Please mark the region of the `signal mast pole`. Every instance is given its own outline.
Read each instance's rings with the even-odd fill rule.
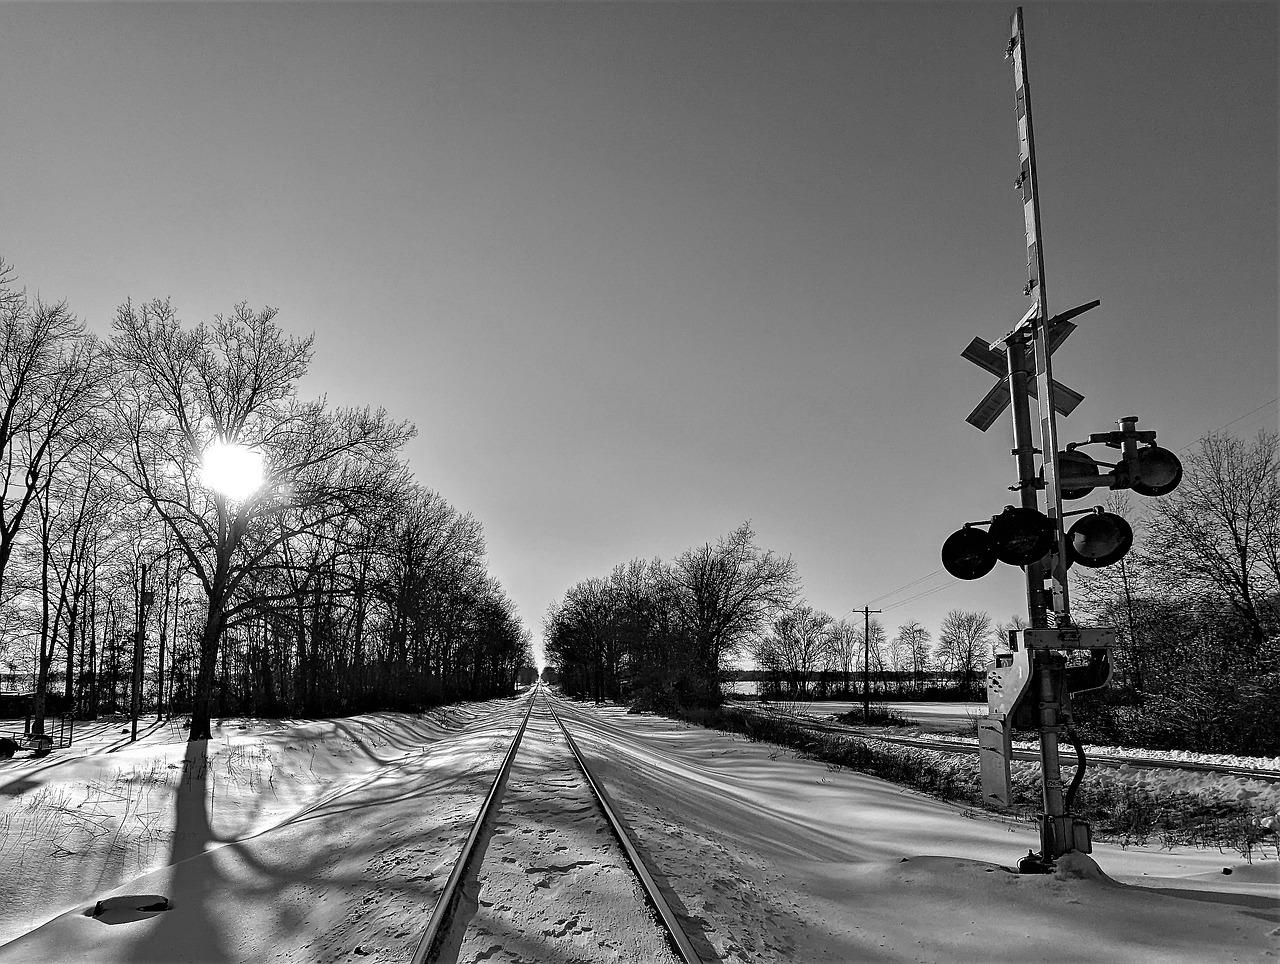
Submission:
[[[1055,530],[1056,544],[1050,556],[1051,604],[1056,625],[1070,625],[1069,600],[1067,584],[1065,541],[1061,519],[1062,512],[1058,453],[1059,449],[1054,403],[1049,336],[1050,315],[1048,311],[1033,129],[1030,88],[1028,83],[1022,8],[1018,7],[1012,20],[1009,52],[1013,59],[1020,167],[1018,182],[1022,192],[1028,263],[1028,281],[1023,293],[1035,296],[1035,313],[1031,317],[1030,333],[1034,346],[1036,382],[1041,419],[1041,440],[1046,498],[1046,512]]]
[[[1057,433],[1046,286],[1030,89],[1028,78],[1022,7],[1018,7],[1011,21],[1011,35],[1006,53],[1013,61],[1020,169],[1017,182],[1022,194],[1027,255],[1028,280],[1023,292],[1035,300],[1024,322],[1006,340],[1015,441],[1022,505],[1037,508],[1036,483],[1030,441],[1027,340],[1033,349],[1036,390],[1040,417],[1040,440],[1047,514],[1055,539],[1047,561],[1050,589],[1046,600],[1042,562],[1027,566],[1028,615],[1032,628],[1047,628],[1051,618],[1055,628],[1070,627],[1066,545],[1063,527]],[[1060,653],[1046,648],[1034,654],[1031,696],[1038,701],[1043,810],[1040,828],[1040,860],[1048,865],[1075,845],[1072,816],[1067,814],[1061,776],[1059,734],[1064,728],[1060,714],[1065,697],[1066,658]]]
[[[1035,374],[1034,356],[1026,337],[1010,337],[1004,344],[1008,373],[1013,429],[1014,454],[1017,460],[1020,503],[1023,508],[1039,511],[1037,489],[1038,481],[1034,457],[1039,450],[1035,447],[1031,429],[1028,382]],[[1027,601],[1029,625],[1035,628],[1044,628],[1048,625],[1044,593],[1044,569],[1040,562],[1036,560],[1025,567]]]

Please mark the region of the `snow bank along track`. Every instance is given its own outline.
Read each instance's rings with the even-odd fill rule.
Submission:
[[[1090,766],[1117,767],[1127,766],[1139,768],[1185,770],[1249,778],[1269,782],[1280,782],[1280,771],[1225,764],[1218,764],[1166,758],[1147,757],[1129,754],[1102,755],[1088,753],[1085,758]],[[786,718],[811,731],[880,740],[901,745],[950,753],[975,755],[979,752],[976,742],[960,742],[952,740],[895,735],[869,731],[862,727],[845,725],[801,716],[787,715]],[[1039,761],[1039,751],[1028,749],[1014,749],[1014,759]],[[1064,757],[1064,762],[1072,764],[1074,756]]]
[[[583,809],[593,809],[619,846],[638,886],[630,889],[649,904],[638,915],[648,922],[660,923],[661,933],[649,923],[653,947],[662,953],[664,943],[674,956],[670,959],[691,964],[703,963],[684,932],[678,918],[645,865],[617,811],[552,704],[552,699],[539,685],[529,697],[527,708],[446,882],[412,960],[414,964],[450,959],[462,940],[461,908],[489,907],[504,900],[499,882],[494,885],[498,895],[476,896],[474,883],[468,888],[467,880],[499,878],[520,858],[492,852],[499,841],[498,813],[507,809],[504,798],[515,812],[528,807],[531,788],[527,780],[514,793],[520,800],[512,801],[507,784],[518,755],[525,766],[547,762],[544,745],[523,756],[519,751],[537,704],[547,711],[564,738],[573,762],[568,765],[552,763],[550,768],[541,772],[532,792],[538,799],[535,805],[553,813],[560,811],[578,823]],[[580,916],[577,898],[600,888],[595,882],[560,896],[561,907],[547,911],[563,915],[555,924],[574,925]],[[564,846],[552,848],[544,835],[538,840],[549,853],[539,849],[533,862],[551,866],[568,858],[571,866],[592,861],[573,861]],[[594,808],[555,794],[574,782],[581,788],[581,779],[569,772],[574,762],[585,779]],[[535,884],[543,904],[556,902],[558,888],[549,887],[544,879]],[[517,927],[532,929],[539,926],[533,913],[515,911]],[[514,845],[528,847],[535,834],[525,833]],[[526,874],[540,873],[544,868],[522,867]],[[509,820],[503,836],[514,836]],[[581,929],[589,933],[593,927],[584,925]],[[509,903],[498,909],[511,911]],[[553,936],[562,937],[561,928]]]

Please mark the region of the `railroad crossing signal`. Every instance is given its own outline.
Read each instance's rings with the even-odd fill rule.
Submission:
[[[1006,340],[1013,337],[1021,337],[1038,315],[1039,307],[1038,303],[1029,310],[1017,327],[998,342],[990,343],[980,338],[974,338],[962,353],[963,357],[996,376],[998,381],[965,420],[984,432],[991,427],[1010,404],[1007,363],[1003,347]],[[1070,319],[1098,306],[1101,302],[1096,300],[1058,315],[1049,321],[1048,352],[1053,353],[1077,327]],[[1064,416],[1068,415],[1083,401],[1084,396],[1053,379],[1052,394],[1055,410]],[[1027,391],[1032,398],[1038,398],[1034,382],[1028,382]]]
[[[1047,305],[1030,93],[1021,7],[1011,19],[1007,56],[1013,62],[1020,168],[1016,183],[1023,204],[1028,277],[1023,293],[1034,300],[1018,324],[999,341],[988,343],[976,337],[961,354],[999,379],[966,420],[985,432],[1006,409],[1011,409],[1019,501],[983,523],[967,523],[944,542],[942,552],[944,567],[959,579],[976,579],[988,574],[998,561],[1025,568],[1029,628],[1010,637],[1010,652],[988,668],[988,716],[978,725],[983,789],[987,800],[1008,804],[1011,728],[1020,724],[1039,728],[1043,809],[1040,822],[1041,851],[1018,862],[1021,870],[1048,870],[1056,859],[1072,849],[1090,852],[1089,826],[1069,815],[1081,768],[1071,789],[1064,794],[1059,756],[1059,733],[1071,734],[1071,694],[1104,686],[1110,674],[1110,651],[1115,639],[1114,629],[1075,627],[1069,607],[1067,567],[1072,562],[1095,569],[1118,561],[1132,544],[1132,530],[1122,517],[1095,508],[1066,514],[1083,516],[1064,533],[1062,500],[1082,498],[1098,487],[1131,488],[1143,495],[1162,496],[1178,485],[1182,469],[1174,453],[1155,447],[1155,432],[1138,432],[1133,415],[1119,420],[1120,431],[1094,434],[1061,450],[1055,417],[1073,412],[1084,397],[1053,379],[1051,355],[1076,328],[1071,319],[1099,305],[1096,300],[1051,317]],[[1099,443],[1122,451],[1117,465],[1099,463],[1076,448]],[[1088,651],[1088,666],[1069,666],[1066,651]],[[1033,437],[1030,398],[1038,399],[1039,438]],[[1042,512],[1039,491],[1046,495]]]
[[[968,524],[948,540],[943,549],[945,567],[960,578],[980,578],[999,560],[1025,567],[1029,629],[1011,641],[1012,654],[989,669],[988,716],[979,727],[984,796],[996,802],[1007,802],[1012,729],[1016,719],[1036,724],[1040,732],[1043,809],[1040,822],[1040,854],[1027,854],[1019,869],[1049,870],[1056,859],[1072,849],[1090,852],[1089,826],[1069,816],[1073,791],[1063,794],[1058,746],[1060,731],[1069,731],[1071,692],[1104,685],[1110,673],[1110,630],[1078,630],[1071,621],[1066,572],[1073,548],[1084,565],[1103,565],[1128,549],[1124,529],[1100,518],[1073,530],[1070,542],[1062,526],[1063,489],[1072,497],[1121,480],[1119,470],[1104,479],[1088,458],[1059,452],[1056,416],[1070,414],[1084,397],[1053,379],[1051,355],[1076,328],[1070,319],[1100,304],[1097,300],[1054,317],[1047,304],[1030,93],[1021,7],[1011,19],[1006,57],[1012,59],[1020,166],[1016,183],[1023,205],[1028,275],[1024,293],[1034,301],[1016,327],[996,343],[973,339],[962,355],[999,379],[966,420],[985,432],[1007,407],[1011,409],[1020,506],[1010,506],[990,520],[988,532]],[[1089,650],[1088,680],[1067,668],[1066,648]],[[1038,399],[1040,439],[1033,438],[1029,399]],[[1124,427],[1126,457],[1138,441],[1131,423]],[[1033,703],[1018,717],[1017,706],[1028,692]],[[1045,490],[1045,511],[1040,511],[1039,489]],[[1070,486],[1063,484],[1062,469],[1068,470]]]

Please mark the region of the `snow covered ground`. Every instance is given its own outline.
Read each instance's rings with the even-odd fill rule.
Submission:
[[[420,933],[424,906],[430,908],[515,727],[510,701],[441,710],[425,715],[383,714],[281,725],[227,721],[207,747],[186,744],[178,727],[167,728],[126,749],[82,756],[20,757],[0,765],[0,942],[0,962],[30,962],[337,961],[365,955],[362,941],[408,958]],[[85,915],[97,901],[114,893],[164,894],[175,909],[110,926]]]
[[[897,702],[875,703],[899,714],[916,723],[918,731],[940,738],[947,735],[970,742],[977,742],[971,731],[974,720],[987,714],[987,704],[983,702]],[[1149,759],[1223,766],[1236,766],[1280,772],[1280,757],[1263,757],[1208,753],[1185,750],[1165,750],[1131,747],[1115,747],[1086,744],[1084,748],[1087,754],[1099,756],[1131,756]],[[832,718],[862,707],[859,701],[800,701],[761,704],[781,709],[786,712],[823,718]],[[1015,740],[1015,745],[1030,748],[1039,747],[1035,740]]]
[[[872,702],[874,706],[882,707],[899,714],[916,723],[923,732],[944,732],[968,730],[974,719],[987,713],[987,703],[924,701],[877,701]],[[821,717],[830,717],[847,713],[855,709],[860,712],[863,706],[862,701],[805,701],[785,702],[771,704],[790,712]]]
[[[424,715],[373,714],[341,720],[264,724],[228,721],[203,755],[172,728],[157,728],[135,746],[79,756],[57,753],[41,762],[25,756],[0,764],[0,939],[0,962],[407,961],[518,719],[519,704],[498,701]],[[704,958],[762,962],[945,961],[1257,961],[1280,953],[1280,875],[1275,857],[1249,865],[1217,852],[1098,846],[1094,855],[1106,877],[1091,876],[1088,864],[1058,877],[1018,876],[1004,869],[1037,843],[1031,826],[1001,822],[856,773],[832,769],[776,747],[611,707],[561,703],[562,714],[627,818],[655,876],[687,918]],[[97,900],[113,894],[164,894],[174,907],[111,925],[87,915]],[[538,961],[585,960],[572,940],[540,947]],[[512,940],[484,947],[486,961],[531,961]],[[565,864],[592,856],[564,851],[556,859]],[[500,903],[504,896],[492,888],[478,899]],[[573,888],[558,889],[571,904]]]
[[[873,700],[873,706],[882,706],[914,720],[943,720],[954,721],[959,726],[976,716],[986,715],[988,705],[984,702],[904,701]],[[861,710],[863,705],[862,701],[823,700],[819,701],[801,701],[787,704],[793,711],[818,716],[832,716],[846,713],[854,709]]]
[[[743,961],[1253,961],[1280,952],[1280,864],[1274,858],[1247,865],[1216,852],[1096,845],[1094,857],[1109,880],[1019,876],[1004,869],[1038,844],[1033,827],[999,821],[860,774],[832,769],[776,747],[609,707],[573,711],[574,734],[633,823],[637,836],[719,957]]]
[[[1087,769],[1087,780],[1120,784],[1157,794],[1189,793],[1216,800],[1245,802],[1263,812],[1262,825],[1273,829],[1280,828],[1280,780],[1202,769],[1206,767],[1240,767],[1280,775],[1280,758],[1107,746],[1087,744],[1083,747],[1090,761],[1105,764]],[[985,703],[894,703],[889,707],[927,725],[906,729],[890,727],[856,728],[866,734],[883,736],[887,740],[914,743],[916,736],[922,738],[921,746],[960,745],[976,752],[977,737],[965,734],[974,715],[985,714]],[[760,705],[803,716],[831,718],[860,703],[814,701],[788,704],[767,703]],[[1039,740],[1019,736],[1012,744],[1038,760]],[[1038,765],[1015,760],[1013,770],[1038,770]],[[1142,765],[1141,761],[1158,761],[1178,769]],[[1064,760],[1069,772],[1073,772],[1069,753]],[[938,763],[944,762],[935,754],[930,754]]]

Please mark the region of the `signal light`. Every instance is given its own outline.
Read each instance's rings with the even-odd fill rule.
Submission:
[[[993,518],[988,534],[997,559],[1011,565],[1024,566],[1036,562],[1053,550],[1055,541],[1055,529],[1047,516],[1037,510],[1024,507],[1007,506],[1002,512]]]
[[[956,531],[943,543],[941,555],[944,567],[952,576],[962,579],[971,580],[983,577],[993,569],[997,560],[995,549],[986,531],[966,525],[961,529]]]
[[[1128,522],[1121,516],[1099,510],[1080,517],[1071,527],[1067,534],[1067,552],[1070,560],[1088,568],[1102,568],[1118,561],[1129,551],[1133,541],[1133,532]]]
[[[1072,449],[1058,452],[1060,474],[1068,478],[1080,480],[1095,479],[1100,475],[1097,462],[1086,453]],[[1090,494],[1094,486],[1090,485],[1080,488],[1063,488],[1060,493],[1063,500],[1074,500],[1083,498]]]
[[[1131,458],[1127,460],[1131,487],[1140,494],[1147,496],[1162,496],[1174,490],[1181,481],[1182,469],[1180,461],[1174,453],[1161,447],[1153,445],[1137,449]]]

